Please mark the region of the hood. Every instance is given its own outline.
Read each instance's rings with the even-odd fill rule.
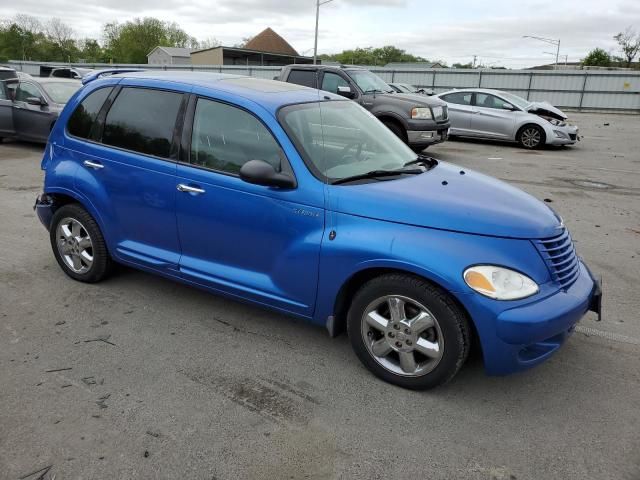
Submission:
[[[532,102],[527,108],[527,112],[540,115],[545,115],[556,119],[564,121],[569,117],[565,114],[559,109],[547,102]]]
[[[387,181],[375,181],[370,183],[333,186],[330,194],[331,208],[338,212],[392,222],[483,235],[526,239],[545,238],[556,235],[561,227],[561,220],[547,205],[521,190],[494,178],[441,161],[436,167],[425,173]]]
[[[439,98],[428,96],[423,94],[401,93],[375,93],[376,98],[381,97],[390,101],[405,104],[411,108],[422,105],[433,107],[438,106],[444,106],[448,104]]]

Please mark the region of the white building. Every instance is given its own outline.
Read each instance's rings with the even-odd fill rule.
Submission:
[[[190,56],[192,49],[188,48],[183,48],[156,46],[147,56],[149,65],[165,65],[182,64],[191,65],[191,58]]]

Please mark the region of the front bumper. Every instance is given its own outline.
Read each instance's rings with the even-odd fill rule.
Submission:
[[[426,146],[444,142],[448,139],[449,133],[449,127],[441,128],[434,130],[423,130],[417,131],[409,130],[407,131],[408,143],[411,145],[424,145]]]
[[[578,127],[571,125],[566,125],[562,127],[558,126],[551,126],[551,134],[547,134],[547,145],[572,145],[579,141],[580,141],[579,131]]]
[[[580,261],[580,274],[574,283],[565,290],[560,290],[544,299],[500,312],[495,319],[495,332],[493,336],[486,332],[481,336],[486,372],[492,375],[505,375],[530,368],[544,361],[559,349],[573,331],[577,322],[589,311],[595,311],[600,318],[602,292],[600,283],[593,276],[586,266]]]

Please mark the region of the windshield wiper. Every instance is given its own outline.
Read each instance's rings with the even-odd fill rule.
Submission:
[[[364,92],[364,94],[375,93],[387,93],[380,89],[369,89]]]
[[[404,168],[405,167],[418,164],[422,164],[431,169],[435,167],[439,163],[435,158],[420,154],[418,154],[417,158],[404,164]]]
[[[332,185],[336,185],[359,180],[364,179],[384,177],[394,176],[406,174],[420,174],[425,171],[421,169],[399,169],[397,170],[375,170],[365,173],[351,176],[339,179],[332,182]]]

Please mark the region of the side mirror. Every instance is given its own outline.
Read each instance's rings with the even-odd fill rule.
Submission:
[[[517,110],[517,108],[513,105],[509,103],[504,103],[502,107],[502,108],[506,110],[513,111]]]
[[[25,101],[29,104],[31,105],[35,105],[40,106],[44,105],[45,103],[42,98],[38,97],[27,97]]]
[[[248,183],[265,186],[287,189],[291,189],[297,186],[295,179],[291,176],[285,173],[277,173],[272,165],[262,160],[251,160],[244,164],[240,170],[240,178],[244,181]]]
[[[355,94],[349,86],[338,86],[337,89],[337,94],[346,98],[352,99],[355,98]]]

